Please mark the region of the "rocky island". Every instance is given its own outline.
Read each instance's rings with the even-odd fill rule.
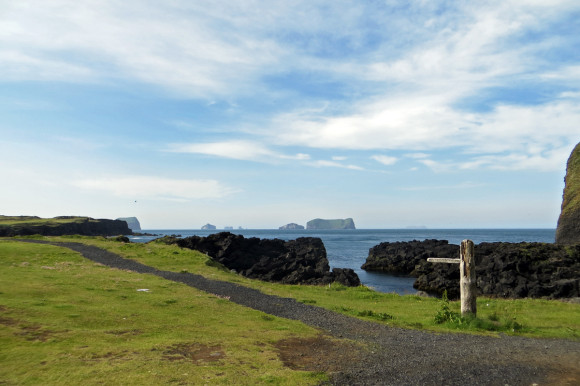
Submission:
[[[279,227],[279,230],[304,230],[305,228],[304,226],[294,223],[289,223],[289,224]]]
[[[317,218],[309,221],[307,223],[306,229],[311,230],[335,230],[352,229],[356,229],[354,222],[352,218],[342,219],[334,219],[330,220]]]

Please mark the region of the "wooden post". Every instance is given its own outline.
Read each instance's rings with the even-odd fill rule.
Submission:
[[[460,266],[460,288],[461,310],[462,317],[468,314],[476,315],[476,285],[474,249],[474,243],[470,240],[462,240],[460,247],[460,259],[438,258],[428,258],[427,261],[435,263],[458,263]]]
[[[475,316],[477,311],[476,302],[476,279],[474,251],[474,243],[470,240],[462,240],[460,248],[460,285],[461,307],[461,312],[463,316],[469,313]]]

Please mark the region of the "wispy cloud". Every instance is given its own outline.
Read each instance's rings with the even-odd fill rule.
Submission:
[[[351,164],[344,164],[336,161],[322,160],[316,160],[318,161],[311,162],[308,164],[317,167],[327,167],[342,168],[352,170],[364,170],[364,168]]]
[[[403,187],[398,188],[399,190],[406,191],[420,191],[441,190],[449,190],[464,189],[468,189],[481,188],[486,186],[486,184],[473,182],[465,182],[465,183],[446,185],[421,186]]]
[[[371,156],[371,158],[380,163],[384,165],[389,166],[395,164],[398,160],[398,158],[390,156],[380,155],[373,155],[375,156]]]
[[[231,141],[204,143],[174,144],[170,145],[168,149],[169,151],[181,153],[190,153],[203,154],[227,158],[242,160],[254,160],[267,159],[275,155],[275,153],[259,143],[250,141],[238,140]]]
[[[72,185],[84,189],[96,191],[106,192],[113,195],[133,199],[153,199],[187,201],[192,200],[212,198],[220,198],[228,196],[236,192],[236,189],[226,186],[215,180],[199,180],[173,179],[151,176],[137,176],[119,177],[110,177],[83,179],[72,182]]]
[[[292,155],[284,154],[273,151],[263,144],[255,141],[239,140],[231,140],[233,141],[180,144],[172,144],[168,146],[168,152],[202,154],[232,159],[253,161],[266,162],[271,162],[284,159],[291,160],[310,160],[310,155],[303,153],[299,153]]]

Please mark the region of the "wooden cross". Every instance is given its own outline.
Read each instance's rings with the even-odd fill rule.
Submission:
[[[460,259],[438,258],[428,258],[427,261],[434,263],[454,263],[460,265],[460,287],[461,309],[461,314],[464,316],[468,314],[476,315],[476,285],[474,249],[474,243],[470,240],[462,240],[460,247]]]

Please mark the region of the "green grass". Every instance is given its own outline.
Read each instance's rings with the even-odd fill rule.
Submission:
[[[477,299],[478,318],[469,325],[440,324],[435,321],[435,317],[441,307],[441,300],[410,295],[403,296],[377,292],[364,286],[348,288],[336,283],[330,286],[282,285],[248,279],[222,268],[206,256],[196,251],[160,244],[124,244],[102,239],[83,237],[78,240],[105,248],[121,255],[164,270],[179,272],[185,271],[200,274],[210,278],[230,281],[260,290],[265,293],[286,297],[291,297],[303,302],[364,319],[382,322],[390,325],[408,328],[417,328],[440,332],[462,332],[495,335],[499,333],[545,338],[580,339],[580,305],[551,300],[533,299],[523,299],[513,300],[485,298],[481,297]],[[460,303],[456,301],[449,304],[451,311],[460,312]],[[515,323],[521,327],[517,328],[510,327]],[[487,322],[492,322],[493,327]]]
[[[290,370],[279,359],[274,344],[280,340],[292,337],[314,337],[317,331],[298,322],[269,316],[181,284],[146,275],[113,269],[94,263],[67,249],[48,245],[31,244],[1,240],[0,245],[0,377],[0,384],[200,384],[316,384],[326,377],[321,373]]]
[[[82,222],[87,221],[88,217],[55,218],[39,218],[31,216],[6,216],[0,215],[0,226],[39,226],[43,225],[52,226],[67,223],[73,223]],[[91,221],[98,221],[93,219]]]
[[[0,384],[94,384],[98,383],[131,384],[171,383],[298,384],[316,384],[326,377],[321,373],[291,370],[280,362],[275,345],[278,341],[291,337],[315,337],[317,331],[298,322],[275,317],[234,304],[225,299],[152,276],[113,269],[96,264],[65,248],[16,242],[9,239],[0,240]],[[478,298],[478,318],[436,323],[435,317],[444,305],[440,299],[379,293],[365,287],[280,285],[247,279],[224,269],[199,252],[161,244],[125,244],[98,237],[67,236],[58,238],[38,237],[55,241],[75,241],[97,246],[163,270],[197,273],[210,278],[234,282],[261,290],[266,293],[295,298],[304,303],[323,307],[355,317],[401,327],[423,329],[438,332],[456,332],[496,335],[500,333],[546,338],[579,339],[580,305],[555,301],[526,299],[520,300]],[[217,356],[198,360],[185,354],[205,350]],[[446,306],[449,312],[459,313],[459,302],[449,302]]]

